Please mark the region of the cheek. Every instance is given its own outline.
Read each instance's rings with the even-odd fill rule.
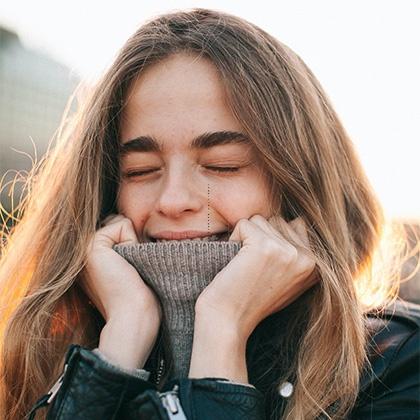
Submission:
[[[210,206],[224,219],[229,222],[229,225],[234,226],[239,219],[245,218],[247,219],[256,214],[259,214],[266,218],[270,217],[269,210],[269,203],[268,188],[265,183],[245,181],[234,183],[220,187],[214,185],[210,188],[209,201]]]
[[[122,185],[119,190],[117,205],[118,212],[132,221],[135,227],[136,232],[138,233],[143,231],[143,227],[147,219],[147,216],[150,212],[152,204],[147,199],[148,195],[137,191],[136,189],[126,185]]]

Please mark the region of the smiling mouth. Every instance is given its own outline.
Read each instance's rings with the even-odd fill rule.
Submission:
[[[227,232],[224,232],[207,236],[194,238],[190,238],[174,240],[170,239],[158,239],[151,237],[150,240],[151,242],[155,243],[183,241],[205,242],[215,242],[228,241],[231,233],[226,231]]]

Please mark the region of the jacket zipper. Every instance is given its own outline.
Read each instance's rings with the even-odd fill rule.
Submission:
[[[168,416],[170,420],[174,419],[175,420],[188,420],[183,410],[178,397],[178,392],[179,386],[174,384],[173,390],[161,393],[158,393],[160,399],[163,405],[167,412]]]
[[[160,357],[160,353],[159,351],[158,360],[157,369],[157,373],[155,381],[156,386],[157,385],[159,385],[161,378],[164,372],[165,366],[165,361],[163,357]]]
[[[53,385],[46,395],[48,398],[46,402],[46,404],[50,404],[52,402],[62,385],[63,379],[65,374],[68,367],[68,363],[65,363],[64,368],[62,373],[57,380]],[[161,359],[159,354],[158,367],[158,371],[156,379],[156,385],[158,385],[162,376],[164,372],[165,365],[165,361],[163,357]]]

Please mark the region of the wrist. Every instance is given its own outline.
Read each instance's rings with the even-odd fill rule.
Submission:
[[[145,302],[143,298],[133,298],[128,302],[127,300],[123,301],[113,302],[112,308],[108,308],[106,312],[107,316],[105,319],[107,324],[111,320],[123,320],[132,323],[140,322],[141,324],[147,318],[151,324],[156,323],[160,324],[161,314],[160,306],[156,305],[156,303]]]
[[[196,318],[195,322],[193,344],[190,367],[189,376],[193,378],[212,377],[216,377],[225,378],[235,382],[244,383],[248,383],[248,376],[246,362],[246,344],[247,340],[242,338],[237,329],[226,324],[222,325],[214,320],[207,322],[200,318]]]
[[[136,369],[143,368],[152,350],[158,334],[159,329],[159,325],[155,325],[142,319],[141,322],[128,317],[111,317],[101,331],[98,349],[109,361],[125,369]]]
[[[244,342],[246,343],[254,328],[248,326],[246,322],[244,322],[244,317],[235,318],[235,314],[221,314],[221,311],[212,309],[211,306],[197,305],[195,307],[195,328],[202,328],[203,332],[207,331],[211,334],[215,333],[217,338],[218,333],[221,332],[226,336],[226,339],[232,339],[239,343]]]
[[[117,366],[113,363],[103,354],[101,352],[99,349],[100,348],[96,348],[91,351],[95,354],[101,359],[104,364],[112,369],[118,369],[119,372],[122,372],[146,381],[149,380],[151,373],[148,371],[141,368],[129,369],[124,368],[120,365]]]

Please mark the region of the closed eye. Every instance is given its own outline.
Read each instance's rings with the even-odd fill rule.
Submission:
[[[222,173],[236,172],[240,170],[242,168],[238,167],[234,167],[216,166],[205,166],[205,168],[211,171]],[[124,175],[129,178],[132,177],[138,177],[145,176],[154,172],[159,171],[159,168],[152,168],[154,169],[149,169],[140,171],[138,170],[125,173]]]
[[[207,166],[204,168],[217,172],[236,172],[241,168],[237,167],[231,167],[213,166]]]
[[[125,173],[124,175],[127,177],[144,176],[159,170],[160,169],[147,169],[149,170],[137,171],[133,171]]]

